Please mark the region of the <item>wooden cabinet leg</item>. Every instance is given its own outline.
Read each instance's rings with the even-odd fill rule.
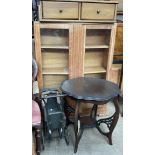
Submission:
[[[37,155],[40,155],[41,149],[41,133],[40,128],[36,128],[38,129],[35,129],[35,133],[36,143],[36,151]]]

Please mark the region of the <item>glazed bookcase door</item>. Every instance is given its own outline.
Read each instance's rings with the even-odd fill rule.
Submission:
[[[113,25],[109,24],[100,24],[96,25],[85,25],[85,48],[84,67],[84,76],[98,77],[101,78],[108,79],[109,77],[109,70],[111,66],[112,61],[113,49],[114,35],[114,31],[115,27]]]
[[[37,36],[35,40],[36,44],[34,47],[39,46],[37,51],[36,52],[36,58],[40,68],[40,72],[38,75],[39,89],[45,88],[60,88],[61,83],[65,80],[69,78],[70,70],[69,64],[70,54],[72,50],[71,41],[72,43],[72,33],[73,35],[72,29],[72,25],[68,24],[43,24],[35,23],[35,28],[38,32],[39,33],[35,34]],[[37,39],[40,38],[39,40]]]

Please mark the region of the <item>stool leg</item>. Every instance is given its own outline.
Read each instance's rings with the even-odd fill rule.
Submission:
[[[41,133],[40,128],[36,128],[35,130],[36,144],[36,149],[37,155],[40,155],[41,149]]]
[[[75,136],[75,140],[74,153],[78,152],[77,151],[79,140],[80,140],[78,134],[78,115],[79,111],[80,101],[77,100],[75,111],[75,114],[74,118],[75,116],[74,120],[75,118],[74,123],[74,128]]]

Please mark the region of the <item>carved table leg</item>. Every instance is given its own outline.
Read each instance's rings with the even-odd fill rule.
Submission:
[[[96,119],[97,109],[98,105],[94,104],[91,112],[91,116],[90,114],[91,118],[92,118]]]
[[[35,129],[36,145],[36,149],[37,155],[40,155],[41,149],[41,132],[39,127]]]
[[[78,145],[83,133],[84,129],[85,128],[80,128],[80,130],[77,134],[77,138],[75,143],[74,152],[75,154],[77,151]]]
[[[103,119],[98,120],[96,126],[96,127],[100,133],[106,136],[107,136],[108,140],[109,140],[109,144],[112,145],[112,133],[117,123],[119,116],[119,107],[117,97],[116,97],[113,99],[115,108],[115,112],[111,117]],[[106,132],[106,133],[102,131],[100,127],[99,127],[101,123],[105,123],[109,129],[109,132]]]
[[[75,117],[74,124],[75,138],[75,140],[74,153],[78,152],[77,151],[78,145],[81,137],[83,133],[83,128],[78,127],[78,121],[79,111],[80,101],[77,100],[75,112],[75,116],[73,117]]]

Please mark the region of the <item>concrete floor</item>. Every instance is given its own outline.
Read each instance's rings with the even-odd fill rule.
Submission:
[[[106,137],[100,134],[96,128],[93,128],[85,129],[82,137],[80,141],[76,155],[123,155],[123,117],[120,116],[117,124],[115,129],[114,129],[112,138],[113,142],[113,145],[109,145]],[[64,139],[61,140],[57,139],[53,139],[50,143],[46,143],[45,146],[45,150],[41,152],[41,155],[74,155],[74,136],[73,127],[71,124],[68,129],[69,131],[69,140],[70,142],[68,146],[66,144]],[[110,102],[108,105],[108,109],[109,113],[107,113],[106,117],[114,112],[114,108],[112,104]],[[105,126],[104,127],[106,130]]]

